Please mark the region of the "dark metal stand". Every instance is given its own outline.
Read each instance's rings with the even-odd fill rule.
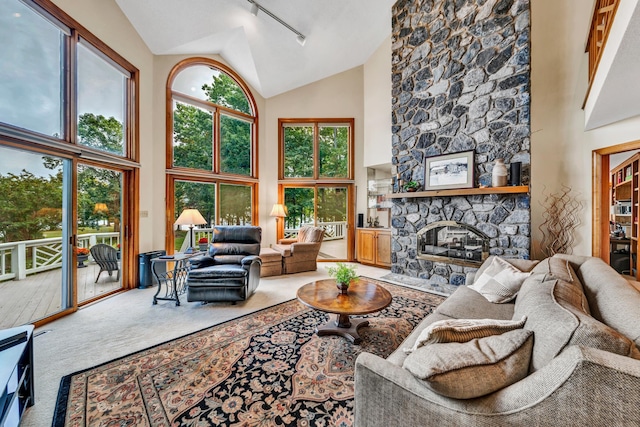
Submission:
[[[156,305],[158,300],[176,301],[176,306],[180,306],[179,296],[187,291],[185,285],[188,272],[190,268],[190,264],[189,259],[191,255],[178,254],[171,258],[162,258],[160,257],[151,259],[152,265],[151,270],[158,283],[158,288],[156,293],[153,298],[153,304]],[[165,272],[157,272],[155,266],[158,263],[166,263],[168,262],[174,262],[174,268]],[[164,297],[158,297],[164,285],[165,293]]]

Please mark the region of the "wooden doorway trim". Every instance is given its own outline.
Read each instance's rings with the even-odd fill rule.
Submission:
[[[610,208],[609,204],[610,190],[609,183],[610,163],[609,159],[610,155],[634,150],[640,150],[640,140],[629,142],[599,149],[593,150],[592,159],[592,256],[601,258],[608,264],[610,260],[609,253],[609,232]]]

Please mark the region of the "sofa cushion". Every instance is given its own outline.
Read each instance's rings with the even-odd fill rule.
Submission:
[[[406,358],[402,366],[419,379],[424,380],[426,385],[435,392],[448,397],[460,399],[470,399],[488,394],[519,381],[527,375],[533,343],[533,332],[521,329],[473,340],[463,343],[442,343],[430,344],[417,350]]]
[[[500,258],[512,265],[522,272],[529,272],[540,262],[537,260],[529,260],[517,258]],[[475,278],[477,278],[490,266],[493,261],[498,256],[491,255],[482,264],[475,273]]]
[[[407,355],[404,351],[404,347],[412,347],[422,331],[431,324],[444,319],[448,319],[450,318],[435,311],[422,320],[414,329],[404,341],[387,359],[387,361],[399,367],[401,367]]]
[[[553,295],[555,281],[542,281],[544,275],[537,274],[532,276],[524,282],[515,303],[514,314],[514,319],[520,319],[525,315],[527,319],[524,328],[534,332],[535,342],[531,358],[531,370],[535,371],[549,363],[567,344],[578,325],[577,318],[560,306],[556,301]]]
[[[211,266],[198,269],[193,269],[189,271],[189,280],[195,280],[219,279],[234,278],[243,278],[248,275],[248,271],[238,264],[222,264],[220,265]]]
[[[512,319],[514,304],[510,303],[497,304],[490,302],[478,292],[466,286],[459,286],[435,311],[452,318],[482,319],[488,318],[508,320]]]
[[[599,258],[589,258],[578,266],[577,273],[581,278],[592,316],[618,331],[633,340],[636,346],[640,346],[640,298],[640,293],[626,280],[612,268]]]
[[[464,342],[493,335],[498,335],[508,331],[522,328],[527,318],[523,318],[519,321],[511,320],[481,319],[446,319],[433,323],[423,330],[412,348],[404,349],[405,353],[410,353],[425,345],[433,343]]]
[[[474,283],[468,287],[480,293],[488,300],[494,303],[501,303],[508,302],[515,298],[524,280],[529,277],[530,273],[521,271],[506,261],[499,257],[495,257],[489,266],[480,275],[476,277]]]
[[[554,256],[541,261],[532,271],[533,274],[544,274],[543,281],[558,279],[566,285],[557,287],[555,291],[557,296],[559,296],[568,303],[575,307],[579,308],[583,313],[590,314],[588,302],[581,282],[577,274],[569,261],[569,260]]]
[[[515,304],[514,320],[527,315],[527,320],[524,327],[534,332],[535,342],[531,359],[531,370],[535,371],[546,365],[566,347],[570,345],[581,345],[596,348],[631,357],[638,357],[638,351],[633,342],[623,335],[585,313],[575,301],[572,295],[576,293],[580,285],[579,281],[569,282],[561,280],[553,280],[543,281],[545,274],[535,274],[524,283]]]

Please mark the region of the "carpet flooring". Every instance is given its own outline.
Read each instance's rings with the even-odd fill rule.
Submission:
[[[314,332],[316,326],[325,322],[328,316],[292,300],[132,354],[87,370],[69,375],[62,379],[52,426],[269,426],[351,426],[353,422],[354,361],[363,350],[385,357],[395,350],[419,322],[445,299],[440,296],[405,287],[377,281],[393,295],[392,304],[380,312],[365,316],[370,319],[370,325],[360,329],[362,345],[354,345],[342,337],[330,336],[318,337]]]

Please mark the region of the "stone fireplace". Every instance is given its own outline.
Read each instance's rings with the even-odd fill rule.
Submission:
[[[392,75],[392,162],[401,181],[417,181],[424,185],[424,158],[467,151],[474,151],[474,188],[490,186],[493,166],[499,157],[508,164],[519,161],[522,165],[522,184],[529,185],[530,168],[530,0],[400,0],[393,6]],[[393,199],[392,216],[392,273],[427,279],[435,283],[464,284],[465,273],[476,269],[481,261],[465,259],[448,256],[456,251],[450,244],[447,248],[447,257],[421,253],[427,229],[439,222],[455,222],[460,230],[477,230],[482,236],[482,258],[489,254],[528,259],[530,248],[530,201],[528,193],[514,194],[475,194],[471,188],[468,194],[458,191],[454,195],[412,196]],[[440,246],[430,239],[430,246]]]
[[[428,225],[417,232],[417,259],[449,262],[455,264],[479,267],[484,260],[489,256],[489,237],[475,227],[455,221],[439,221]]]

